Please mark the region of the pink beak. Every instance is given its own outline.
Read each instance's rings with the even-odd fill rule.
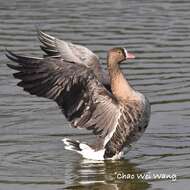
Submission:
[[[126,59],[134,59],[136,57],[132,54],[127,52],[127,56]]]

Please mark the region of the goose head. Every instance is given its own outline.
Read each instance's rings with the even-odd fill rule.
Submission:
[[[135,58],[136,57],[132,54],[128,52],[126,48],[116,47],[117,48],[113,48],[109,50],[108,55],[108,62],[118,64],[124,61],[124,60],[131,59]]]

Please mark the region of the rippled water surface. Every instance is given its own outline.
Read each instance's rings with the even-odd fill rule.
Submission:
[[[0,58],[0,189],[28,190],[75,189],[113,190],[156,189],[172,190],[187,189],[190,184],[190,10],[190,1],[164,0],[151,1],[129,0],[96,0],[44,0],[40,1],[34,0],[27,1],[21,0],[0,0],[0,47],[1,51]],[[136,55],[137,59],[132,61],[128,64],[123,65],[123,70],[133,86],[148,97],[152,105],[152,114],[150,124],[144,135],[127,155],[125,160],[113,162],[91,162],[84,160],[77,154],[64,150],[61,139],[66,136],[85,141],[91,140],[92,136],[84,131],[72,130],[54,102],[29,95],[16,86],[17,81],[12,76],[12,71],[5,66],[9,61],[3,56],[5,47],[16,52],[36,56],[42,56],[36,34],[36,26],[52,35],[84,45],[98,54],[105,64],[106,52],[109,48],[116,46],[124,46]],[[154,179],[154,174],[168,174],[168,179]],[[138,179],[139,174],[147,174],[146,179]],[[120,179],[125,173],[130,179]]]

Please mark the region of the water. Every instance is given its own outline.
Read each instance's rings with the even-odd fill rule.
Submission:
[[[107,189],[111,190],[156,189],[173,190],[186,189],[190,183],[190,80],[190,14],[189,10],[190,2],[173,0],[144,1],[136,0],[130,1],[120,0],[116,1],[112,0],[99,1],[85,0],[44,0],[40,1],[32,0],[28,1],[20,0],[0,0],[0,46],[1,52],[0,63],[0,189],[28,190],[77,189]],[[54,102],[44,99],[29,95],[16,86],[16,81],[11,75],[12,71],[6,67],[7,60],[4,55],[4,47],[26,55],[40,56],[41,53],[36,35],[36,25],[48,33],[63,39],[67,39],[79,44],[83,44],[98,54],[105,64],[106,52],[109,48],[116,46],[125,46],[138,57],[128,64],[123,65],[123,69],[131,83],[134,87],[145,94],[149,98],[152,105],[152,114],[150,123],[145,134],[135,146],[133,150],[127,154],[125,160],[113,162],[101,162],[95,163],[84,160],[77,154],[64,150],[61,139],[66,136],[85,141],[89,140],[93,137],[85,131],[80,131],[71,129]],[[154,179],[155,174],[166,174],[171,175],[163,179]],[[138,179],[138,174],[147,174],[146,179]],[[121,179],[125,175],[132,179]]]

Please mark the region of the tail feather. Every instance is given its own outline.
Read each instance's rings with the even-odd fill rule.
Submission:
[[[69,138],[66,138],[62,139],[62,140],[65,146],[65,149],[69,150],[74,151],[80,154],[85,158],[95,160],[104,160],[104,157],[105,149],[102,149],[97,151],[93,149],[93,148],[88,145],[84,143],[80,143],[79,141],[70,139]]]
[[[82,149],[80,147],[80,142],[76,140],[73,140],[68,138],[65,138],[61,140],[63,141],[65,145],[65,149],[75,151],[79,152],[77,151],[82,151]]]

